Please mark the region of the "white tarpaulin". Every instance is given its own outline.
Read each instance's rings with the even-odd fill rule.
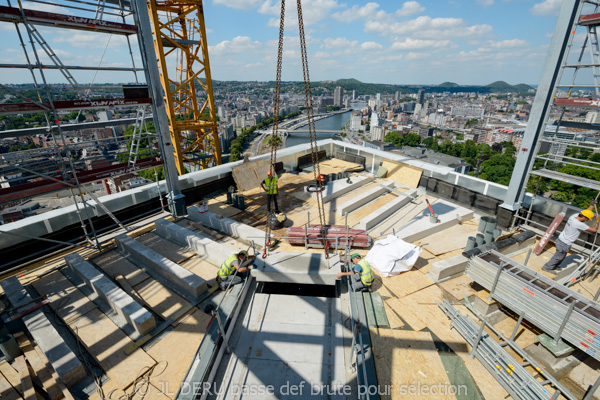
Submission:
[[[376,241],[371,249],[366,256],[367,262],[385,277],[393,276],[403,272],[408,271],[413,267],[420,255],[422,250],[421,248],[405,241],[393,235],[388,235],[387,238]]]

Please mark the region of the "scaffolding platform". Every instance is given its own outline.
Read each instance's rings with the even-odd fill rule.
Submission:
[[[600,107],[600,100],[595,99],[579,98],[556,98],[554,101],[554,105],[560,106],[577,107]],[[583,85],[581,85],[575,85],[579,87]]]
[[[56,110],[77,110],[89,108],[126,107],[134,107],[146,104],[151,104],[151,98],[132,99],[114,98],[112,99],[80,100],[70,101],[54,101],[53,105]],[[37,113],[47,111],[51,108],[48,102],[41,103],[27,102],[25,103],[12,103],[0,104],[0,115],[7,115],[19,113]]]
[[[71,15],[67,15],[28,9],[23,9],[25,16],[30,24],[70,29],[100,32],[114,34],[119,34],[130,35],[137,33],[137,27],[133,25],[114,22]],[[7,22],[19,23],[23,22],[22,14],[18,7],[0,6],[0,21]]]

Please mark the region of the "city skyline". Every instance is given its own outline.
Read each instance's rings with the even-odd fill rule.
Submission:
[[[561,0],[525,1],[487,0],[436,2],[432,1],[368,2],[329,0],[304,0],[302,4],[309,56],[310,78],[315,81],[355,78],[363,82],[395,84],[438,84],[448,81],[464,85],[485,85],[500,80],[513,84],[525,83],[537,86]],[[204,4],[212,76],[214,80],[274,81],[279,18],[279,2],[272,0],[206,0]],[[40,31],[66,65],[131,66],[125,37],[87,32],[78,32],[40,27]],[[288,81],[302,80],[297,29],[296,3],[287,1],[286,6],[286,23],[282,79]],[[0,23],[2,63],[26,63],[13,24]],[[133,82],[133,73],[112,73],[100,72],[94,77],[94,71],[75,71],[74,75],[80,82]],[[6,70],[3,83],[29,83],[32,79],[26,70]],[[58,7],[24,2],[25,8],[65,13]],[[137,66],[141,65],[136,38],[131,37]],[[62,82],[58,71],[48,73],[50,82]]]

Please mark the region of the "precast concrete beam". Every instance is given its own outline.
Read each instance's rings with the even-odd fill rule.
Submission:
[[[249,243],[250,241],[262,238],[265,236],[265,231],[255,228],[229,218],[218,218],[217,214],[209,211],[201,213],[198,207],[192,206],[188,208],[187,219],[191,220],[235,238],[240,239]]]
[[[351,212],[366,204],[389,191],[385,187],[378,186],[366,191],[354,198],[349,200],[336,208],[336,213],[341,216]],[[393,187],[395,182],[391,181],[386,181],[381,184],[389,187]]]
[[[411,189],[404,192],[407,196],[400,195],[395,199],[386,204],[365,217],[364,217],[356,227],[358,229],[369,230],[388,218],[411,201],[411,197],[415,196],[417,191],[416,189]]]
[[[302,284],[335,285],[337,279],[336,275],[341,271],[341,262],[338,255],[332,256],[327,260],[323,254],[311,253],[285,253],[273,253],[264,259],[257,258],[251,271],[252,276],[259,282],[270,282]]]
[[[459,255],[451,257],[436,262],[431,265],[429,273],[427,275],[433,279],[434,281],[439,282],[458,275],[463,274],[467,266],[469,259],[462,255]]]
[[[322,192],[322,200],[324,204],[351,191],[357,189],[374,180],[374,177],[370,176],[357,176],[349,178],[352,183],[348,183],[345,179],[328,182]],[[313,192],[312,196],[316,198],[317,194]]]
[[[170,260],[124,234],[116,237],[117,249],[121,254],[154,278],[158,280],[172,290],[181,295],[189,301],[195,301],[201,294],[207,290],[207,284],[203,279]]]
[[[118,324],[121,328],[129,324],[134,330],[136,338],[142,337],[151,331],[157,326],[154,318],[151,313],[144,308],[90,263],[77,254],[72,254],[65,257],[65,261],[74,274],[83,280],[88,287],[99,297],[108,303],[111,308],[118,316],[117,320]]]
[[[438,219],[439,222],[431,221],[429,208],[426,208],[422,213],[418,215],[402,229],[396,232],[396,236],[407,242],[413,242],[442,231],[459,223],[473,218],[474,212],[447,201],[439,200],[431,206]]]
[[[190,230],[168,221],[162,219],[155,222],[156,233],[160,236],[177,244],[188,247],[194,251],[202,259],[220,268],[223,261],[229,257],[234,251],[228,247],[218,243],[204,235]]]
[[[40,309],[21,317],[34,340],[45,355],[54,369],[67,387],[71,387],[77,383],[86,376],[84,368],[71,349],[52,325],[42,310]],[[22,305],[16,312],[22,311],[31,305],[32,298],[21,284],[16,277],[11,277],[0,282],[0,285],[6,294],[12,306],[16,308]]]

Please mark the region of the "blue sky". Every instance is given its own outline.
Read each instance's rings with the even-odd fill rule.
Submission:
[[[355,78],[365,82],[400,84],[437,84],[448,81],[464,84],[487,84],[500,79],[512,84],[522,83],[537,85],[561,0],[515,0],[387,1],[371,2],[348,0],[302,0],[311,80],[334,80],[344,78]],[[204,0],[204,6],[213,80],[274,80],[280,6],[277,0]],[[127,66],[131,64],[125,38],[94,33],[38,28],[65,64]],[[302,80],[295,0],[286,3],[286,22],[283,71],[283,80]],[[0,63],[24,63],[24,58],[13,25],[0,22]],[[104,73],[78,72],[74,75],[79,82],[133,81],[133,73],[110,75]],[[4,70],[2,82],[7,83],[32,82],[26,70]],[[25,3],[25,7],[51,11],[57,10],[49,5]],[[55,72],[49,74],[49,82],[65,81]],[[133,40],[134,50],[138,42]]]

